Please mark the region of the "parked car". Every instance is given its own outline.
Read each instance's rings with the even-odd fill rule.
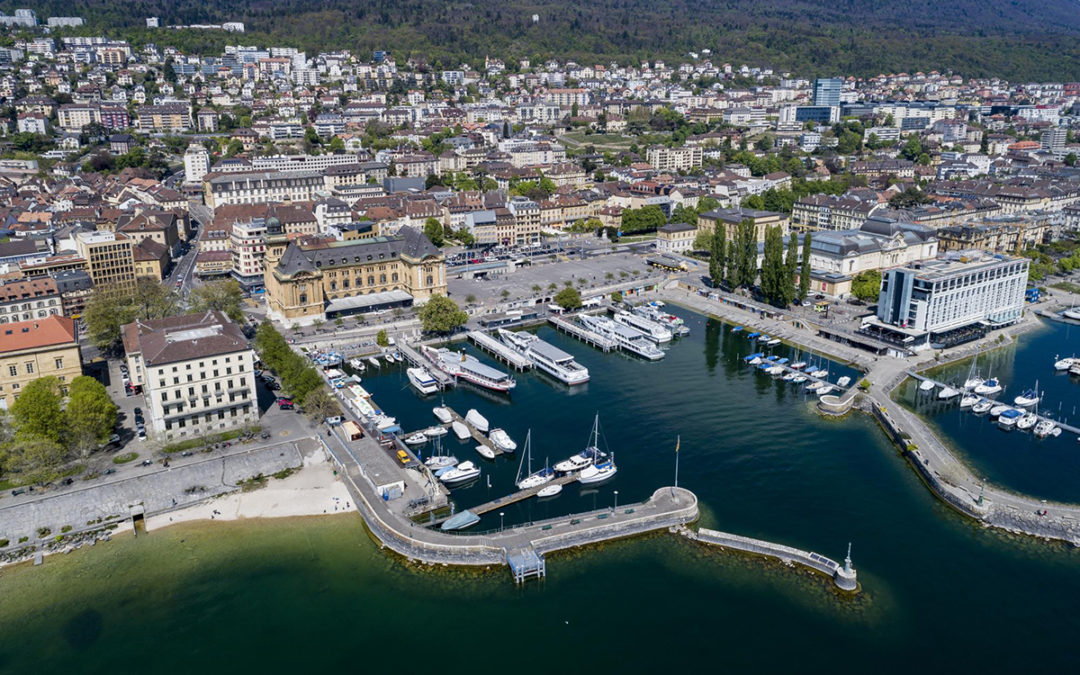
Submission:
[[[333,416],[326,419],[326,424],[329,426],[333,426],[340,425],[343,421],[341,416]]]
[[[279,409],[284,410],[290,410],[294,409],[294,404],[290,401],[278,401]]]
[[[265,383],[267,388],[272,391],[280,389],[280,385],[274,380],[270,380]]]

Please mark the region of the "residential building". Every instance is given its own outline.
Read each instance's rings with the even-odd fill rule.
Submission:
[[[766,228],[779,225],[784,235],[788,235],[790,220],[784,213],[738,208],[712,210],[699,215],[698,224],[698,229],[711,234],[718,223],[725,227],[725,236],[727,241],[732,241],[736,237],[738,225],[745,220],[751,222],[754,228],[756,242],[764,242]]]
[[[66,392],[67,386],[76,377],[82,374],[81,355],[75,323],[71,318],[57,315],[51,315],[44,318],[8,323],[0,325],[0,408],[8,409],[28,382],[41,377],[54,376],[60,380],[62,391]]]
[[[193,143],[188,146],[184,156],[185,182],[189,184],[201,184],[203,177],[210,171],[210,155],[206,148],[200,144]]]
[[[278,226],[277,219],[257,217],[234,222],[230,234],[230,246],[232,261],[232,275],[243,286],[249,289],[262,286],[264,274],[263,262],[265,255],[268,224],[271,220]]]
[[[132,287],[135,283],[135,268],[133,254],[133,240],[125,234],[102,231],[88,233],[82,232],[75,234],[75,245],[78,256],[85,260],[90,277],[96,287]]]
[[[691,250],[698,231],[696,226],[684,223],[672,223],[660,227],[657,231],[656,250],[662,253],[680,253]]]
[[[83,269],[73,269],[54,272],[52,276],[61,298],[63,315],[72,318],[80,318],[84,310],[86,302],[92,292],[93,284],[87,271]]]
[[[306,201],[314,199],[316,193],[325,189],[322,171],[302,170],[304,171],[273,171],[217,174],[209,173],[204,176],[205,203],[212,208],[228,204],[255,204],[276,201]]]
[[[701,167],[703,160],[703,150],[701,146],[687,146],[672,148],[664,146],[653,146],[647,149],[646,159],[650,166],[657,171],[688,171],[696,167]]]
[[[138,108],[138,125],[141,130],[148,131],[160,131],[177,133],[190,131],[193,126],[191,107],[186,103],[175,102],[156,105],[143,105]]]
[[[279,321],[303,323],[389,307],[423,303],[434,294],[446,295],[445,257],[419,230],[404,226],[397,235],[340,241],[326,237],[303,237],[291,242],[284,236],[279,225],[275,224],[269,231],[265,262],[265,281],[268,315]]]
[[[122,337],[132,385],[146,397],[148,426],[168,440],[198,436],[255,423],[259,417],[254,374],[255,353],[239,327],[220,311],[200,313],[156,320],[138,321],[123,326]]]
[[[44,318],[51,315],[63,315],[61,297],[54,280],[48,277],[35,279],[20,279],[0,284],[0,324]]]

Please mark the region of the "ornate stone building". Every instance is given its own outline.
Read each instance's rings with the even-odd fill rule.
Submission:
[[[276,219],[270,218],[268,224],[264,277],[269,317],[277,321],[302,324],[381,309],[424,303],[433,294],[447,294],[445,256],[421,232],[406,226],[395,236],[341,241],[325,236],[304,236],[292,239],[285,235]]]

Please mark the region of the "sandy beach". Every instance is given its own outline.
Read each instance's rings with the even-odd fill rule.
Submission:
[[[319,515],[339,513],[357,510],[342,480],[334,474],[333,468],[321,451],[312,456],[306,457],[304,466],[285,479],[268,478],[267,486],[247,492],[238,492],[175,511],[147,517],[145,525],[147,531],[179,523],[200,520],[231,520]]]

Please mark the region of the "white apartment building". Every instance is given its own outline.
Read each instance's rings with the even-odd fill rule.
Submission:
[[[359,160],[356,155],[346,154],[337,155],[333,154],[316,155],[299,154],[295,155],[278,155],[262,157],[252,157],[251,162],[251,169],[258,171],[293,171],[302,170],[309,171],[316,170],[321,171],[333,166],[358,164]]]
[[[101,119],[100,112],[97,106],[93,105],[71,104],[60,106],[58,113],[58,125],[63,129],[67,131],[79,131],[85,126],[92,123],[100,123]]]
[[[194,437],[257,422],[259,417],[254,376],[255,354],[239,327],[221,312],[212,311],[157,320],[137,321],[123,327],[123,341],[133,385],[143,393],[147,402],[148,426],[166,440]]]
[[[686,146],[674,148],[670,148],[663,146],[654,146],[647,149],[646,160],[656,171],[688,171],[703,164],[703,149],[699,146]]]
[[[266,243],[267,223],[265,218],[253,218],[247,221],[238,221],[233,224],[230,236],[230,242],[232,254],[232,276],[247,288],[263,285],[264,262]]]
[[[322,172],[318,171],[306,170],[302,171],[276,171],[217,174],[208,174],[204,183],[205,203],[212,208],[225,204],[253,204],[277,201],[308,201],[315,197],[314,193],[325,188]]]
[[[205,147],[199,144],[191,143],[184,154],[185,182],[189,184],[197,184],[201,183],[204,176],[209,172],[210,166],[210,156]]]
[[[948,345],[949,334],[971,327],[997,327],[1013,323],[1021,318],[1030,260],[991,255],[976,251],[951,253],[945,258],[891,270],[884,276],[879,296],[877,316],[870,319],[916,349],[939,344]]]

